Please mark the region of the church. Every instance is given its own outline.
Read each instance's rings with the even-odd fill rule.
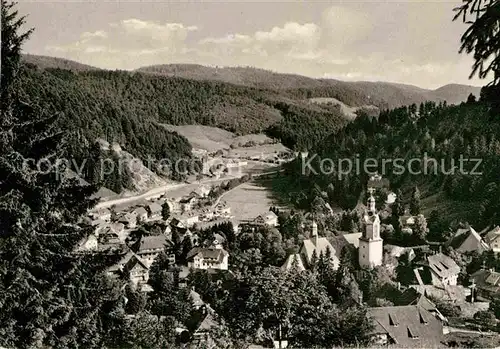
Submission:
[[[365,229],[362,235],[359,239],[359,263],[362,268],[367,268],[371,269],[378,266],[382,265],[383,261],[383,241],[380,235],[380,218],[377,212],[376,213],[375,199],[371,193],[368,201],[367,210],[364,216]]]

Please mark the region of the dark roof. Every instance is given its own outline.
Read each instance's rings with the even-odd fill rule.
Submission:
[[[144,252],[150,250],[157,250],[164,249],[167,242],[166,236],[164,235],[156,235],[152,236],[143,236],[135,245],[135,252],[139,253]]]
[[[408,305],[417,305],[422,307],[428,311],[435,311],[437,306],[433,303],[426,297],[422,294],[419,293],[416,289],[412,288],[408,288],[396,299],[394,303],[399,306]]]
[[[146,270],[149,269],[146,265],[138,256],[134,254],[125,264],[124,267],[125,270],[131,270],[134,266],[138,264],[141,268],[146,269]]]
[[[477,285],[477,287],[489,292],[494,293],[500,293],[500,273],[492,270],[480,269],[471,275],[469,279],[474,281]]]
[[[398,348],[435,347],[441,346],[441,342],[443,335],[443,326],[441,322],[428,311],[419,305],[409,305],[407,306],[398,306],[371,308],[368,309],[368,315],[373,319],[375,327],[374,334],[387,334],[391,344]]]

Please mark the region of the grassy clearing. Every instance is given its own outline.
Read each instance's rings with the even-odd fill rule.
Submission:
[[[268,188],[263,185],[262,181],[254,181],[245,183],[228,192],[223,196],[222,201],[226,201],[231,208],[231,213],[237,221],[252,219],[263,213],[267,212],[271,206],[276,206],[276,202],[273,198],[272,194]]]

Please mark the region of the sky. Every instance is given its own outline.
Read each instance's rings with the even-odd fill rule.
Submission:
[[[482,86],[488,81],[469,78],[473,61],[471,56],[458,53],[461,35],[466,28],[460,21],[452,22],[454,7],[460,5],[460,0],[450,1],[337,1],[333,0],[285,1],[169,1],[165,0],[73,1],[18,0],[18,12],[27,15],[27,25],[36,29],[24,48],[24,52],[65,58],[102,68],[127,70],[155,64],[190,63],[214,66],[251,66],[283,73],[292,73],[318,78],[331,78],[350,81],[384,81],[405,83],[433,89],[449,83],[458,83]]]

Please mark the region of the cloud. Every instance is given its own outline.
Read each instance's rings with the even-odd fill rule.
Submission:
[[[131,18],[108,24],[108,28],[91,32],[82,33],[78,41],[66,45],[50,46],[45,48],[50,52],[64,55],[66,58],[75,59],[83,62],[101,67],[115,69],[132,69],[142,65],[169,61],[177,56],[186,54],[189,50],[184,43],[190,33],[198,30],[197,26],[189,26],[179,23],[161,23]]]
[[[204,28],[203,33],[197,26],[183,23],[163,23],[134,18],[130,18],[111,23],[99,30],[83,32],[75,42],[47,47],[48,53],[109,69],[134,69],[145,65],[176,63],[192,63],[223,66],[251,66],[286,73],[294,73],[317,77],[329,77],[348,80],[380,80],[410,83],[425,87],[436,87],[451,82],[467,82],[472,58],[457,55],[458,41],[463,26],[448,21],[451,5],[447,3],[418,4],[404,3],[355,2],[327,7],[321,12],[316,21],[300,21],[300,14],[293,20],[272,23],[267,27],[258,27],[253,30],[235,30],[224,35],[210,35],[209,28]],[[456,42],[450,41],[449,38],[456,38]]]

